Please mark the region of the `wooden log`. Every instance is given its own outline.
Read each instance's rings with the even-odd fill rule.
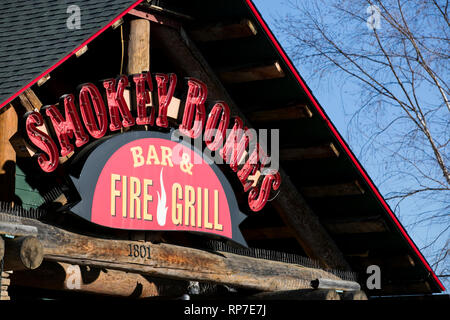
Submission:
[[[75,52],[75,56],[78,58],[88,51],[88,46],[86,45],[84,46],[77,51]]]
[[[301,104],[299,105],[291,106],[287,107],[268,110],[260,111],[253,112],[248,115],[249,120],[253,123],[262,123],[275,121],[296,120],[300,119],[311,118],[313,115],[311,111],[307,105]]]
[[[331,289],[335,290],[354,291],[358,291],[361,289],[360,285],[356,282],[352,281],[328,279],[316,279],[312,281],[311,282],[311,286],[315,289]]]
[[[43,261],[44,253],[43,247],[40,241],[36,237],[32,236],[28,236],[24,237],[21,237],[10,239],[5,240],[5,258],[4,270],[14,270],[35,269],[39,267]]]
[[[13,106],[10,104],[0,110],[0,201],[9,202],[14,202],[15,196],[15,172],[16,154],[10,140],[18,130],[18,116]]]
[[[149,71],[150,69],[150,22],[145,19],[134,19],[130,21],[130,27],[128,43],[128,61],[127,74],[131,75]]]
[[[351,234],[360,233],[381,232],[385,232],[388,230],[386,225],[383,220],[379,215],[374,217],[364,217],[356,218],[356,217],[344,219],[327,219],[322,221],[325,226],[331,234]]]
[[[284,161],[294,161],[309,160],[331,158],[335,158],[339,157],[339,152],[333,143],[329,143],[318,146],[311,147],[305,148],[289,148],[280,150],[280,159]]]
[[[347,292],[343,292],[341,296],[341,300],[368,300],[366,293],[363,291],[349,291]]]
[[[38,80],[36,84],[38,85],[36,86],[40,86],[39,87],[44,85],[51,77],[49,73],[45,75]]]
[[[35,110],[39,111],[42,106],[41,102],[32,89],[28,88],[19,96],[19,100],[21,104],[25,109],[27,112]]]
[[[296,238],[308,256],[320,262],[323,267],[350,270],[349,266],[341,252],[299,192],[284,170],[281,167],[279,171],[282,179],[279,195],[272,203],[287,224],[291,226],[295,232]],[[198,49],[183,29],[177,30],[156,25],[152,32],[157,38],[159,43],[165,50],[168,57],[187,74],[202,80],[208,87],[208,97],[211,101],[222,100],[227,102],[232,113],[238,116],[248,124],[246,117],[233,100],[204,58]]]
[[[287,291],[267,292],[256,294],[250,297],[250,299],[267,300],[340,300],[340,296],[335,290],[313,289],[307,289],[303,290],[291,290]]]
[[[11,279],[15,285],[53,290],[64,290],[95,294],[136,298],[146,298],[158,296],[166,296],[177,297],[187,292],[188,282],[184,281],[168,281],[152,279],[139,274],[107,269],[101,269],[48,261],[44,261],[42,265],[35,270],[29,271],[17,271],[12,274]]]
[[[38,227],[39,232],[38,239],[43,243],[45,259],[48,260],[124,271],[143,274],[153,277],[209,282],[264,291],[290,290],[304,288],[310,288],[310,281],[318,278],[339,279],[335,274],[319,269],[309,268],[297,265],[242,256],[224,252],[212,252],[162,243],[156,244],[145,242],[100,239],[76,234],[51,226],[43,224],[35,220],[22,218],[22,223],[30,224]]]
[[[219,72],[219,76],[224,82],[229,83],[239,83],[250,82],[254,81],[275,79],[279,78],[283,78],[285,75],[281,66],[278,61],[268,65],[262,66],[253,67],[230,71],[225,71]]]
[[[0,221],[0,235],[5,234],[15,236],[29,236],[36,235],[37,233],[37,228],[32,226],[25,226],[20,224]]]
[[[211,24],[190,30],[190,34],[192,38],[196,41],[202,42],[217,41],[224,40],[235,39],[253,36],[257,34],[257,30],[255,26],[249,19],[244,19],[237,23],[227,23]]]
[[[360,195],[365,193],[365,190],[361,186],[357,180],[348,183],[344,183],[329,185],[314,186],[302,187],[300,192],[306,197],[312,198],[331,197],[347,196],[356,195]]]

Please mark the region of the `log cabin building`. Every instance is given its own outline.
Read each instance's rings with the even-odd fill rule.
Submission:
[[[66,1],[51,0],[23,1],[4,0],[0,5],[0,222],[1,300],[81,297],[85,296],[160,299],[190,298],[331,299],[351,300],[406,295],[429,295],[442,292],[444,287],[309,89],[250,0],[177,0],[133,1],[128,0]],[[276,145],[252,144],[251,128],[258,134],[274,129]],[[274,167],[275,155],[279,149],[279,167]],[[212,156],[224,163],[207,162]],[[272,164],[263,161],[272,154]]]

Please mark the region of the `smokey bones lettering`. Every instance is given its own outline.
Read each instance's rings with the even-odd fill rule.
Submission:
[[[25,128],[30,142],[38,149],[37,160],[41,169],[48,173],[54,171],[59,163],[59,156],[64,157],[73,152],[75,147],[81,147],[88,143],[91,138],[100,139],[110,132],[137,125],[155,126],[165,128],[169,126],[167,115],[168,107],[173,97],[177,83],[177,76],[173,74],[154,74],[154,80],[148,72],[131,76],[132,80],[123,75],[117,78],[103,81],[103,88],[106,99],[106,104],[99,89],[92,83],[82,84],[77,100],[73,94],[66,94],[60,98],[60,105],[64,110],[64,117],[56,105],[49,105],[42,108],[41,113],[33,111],[26,114]],[[249,192],[249,206],[254,211],[260,211],[268,200],[271,190],[277,190],[282,180],[278,172],[271,171],[265,175],[260,185],[255,186],[247,178],[262,168],[266,157],[258,142],[243,165],[239,168],[238,163],[249,144],[249,135],[245,134],[248,129],[239,117],[234,117],[234,122],[230,131],[230,111],[226,102],[220,101],[214,104],[207,118],[205,108],[207,94],[207,86],[199,80],[190,77],[187,81],[187,91],[183,117],[178,129],[184,135],[193,139],[203,138],[207,148],[218,153],[237,175],[245,192]],[[136,90],[136,117],[134,117],[124,97],[124,92],[131,84]],[[39,128],[45,124],[43,114],[52,126],[56,140]],[[157,101],[157,105],[149,105],[153,101]],[[156,84],[154,89],[153,80]]]

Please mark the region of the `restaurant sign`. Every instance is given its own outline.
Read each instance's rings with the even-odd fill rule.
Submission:
[[[80,158],[82,168],[78,177],[71,177],[73,182],[81,197],[81,201],[71,208],[71,211],[89,221],[100,225],[117,229],[135,230],[188,231],[208,233],[228,238],[242,244],[246,243],[237,227],[246,216],[240,212],[231,186],[219,168],[214,163],[208,164],[201,152],[180,141],[173,141],[170,133],[135,131],[113,136],[85,153]]]

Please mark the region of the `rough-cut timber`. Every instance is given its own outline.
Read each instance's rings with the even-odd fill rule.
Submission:
[[[14,270],[35,269],[39,267],[43,261],[44,253],[43,247],[41,243],[36,237],[32,236],[28,236],[24,237],[19,237],[12,239],[5,239],[5,245],[4,270]]]
[[[340,280],[320,279],[316,279],[312,281],[311,282],[311,286],[316,289],[331,289],[335,290],[354,291],[359,291],[361,288],[359,284],[355,282],[351,281]]]
[[[282,178],[282,182],[278,196],[272,203],[276,205],[280,214],[289,224],[295,232],[297,239],[308,255],[310,257],[320,262],[322,267],[346,270],[351,270],[349,266],[340,250],[320,223],[317,217],[307,204],[283,169],[281,167],[279,171]],[[208,87],[208,97],[211,101],[220,100],[225,100],[228,104],[232,113],[239,116],[247,123],[249,123],[244,115],[227,92],[220,80],[214,76],[214,72],[205,60],[199,51],[184,31],[183,29],[178,30],[159,26],[155,26],[152,30],[154,36],[158,38],[158,43],[165,48],[168,53],[170,58],[188,74],[193,77],[200,79],[206,83]]]
[[[23,236],[36,235],[37,233],[37,228],[30,226],[26,226],[19,224],[7,222],[1,222],[0,220],[0,235],[4,234],[8,235],[17,236]]]
[[[107,269],[101,269],[55,262],[45,261],[40,267],[35,270],[29,271],[16,271],[11,276],[11,280],[15,285],[40,288],[52,290],[66,290],[86,293],[135,298],[146,298],[158,296],[164,296],[177,297],[187,292],[188,282],[178,281],[168,281],[152,279],[139,274]]]
[[[210,282],[264,291],[275,291],[311,288],[310,281],[319,278],[337,280],[341,279],[333,274],[320,269],[309,268],[298,265],[259,259],[223,252],[213,252],[167,244],[155,244],[147,242],[102,239],[79,235],[30,219],[22,218],[22,223],[36,226],[39,231],[38,237],[44,248],[44,256],[46,260],[111,269],[143,274],[153,277]]]

